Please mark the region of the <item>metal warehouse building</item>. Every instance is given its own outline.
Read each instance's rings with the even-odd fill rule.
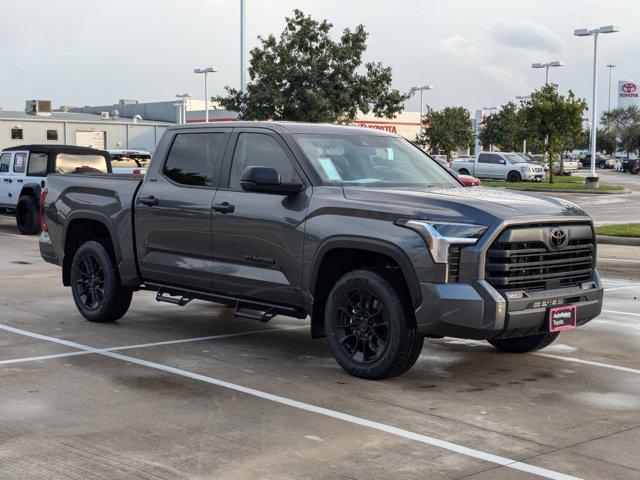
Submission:
[[[0,110],[0,149],[27,144],[62,144],[86,146],[103,149],[130,148],[149,150],[153,152],[163,133],[170,124],[166,122],[149,121],[115,116],[107,112],[98,114],[57,111],[52,112],[48,101],[28,101],[26,111],[10,111]]]

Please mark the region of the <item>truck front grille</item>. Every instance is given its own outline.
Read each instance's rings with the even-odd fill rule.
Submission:
[[[462,246],[453,244],[449,246],[448,265],[448,281],[454,283],[459,281],[460,259],[461,252]]]
[[[592,228],[590,224],[545,224],[537,226],[514,227],[506,228],[488,250],[486,259],[485,278],[491,285],[500,290],[544,290],[578,285],[591,278],[595,260],[595,248]],[[567,237],[564,244],[559,247],[552,242],[551,235],[556,230],[563,232]]]

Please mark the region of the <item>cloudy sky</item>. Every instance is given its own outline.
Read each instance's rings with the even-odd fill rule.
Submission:
[[[608,77],[606,63],[616,64],[612,79],[640,81],[640,2],[636,0],[433,0],[247,0],[247,47],[256,46],[256,36],[281,32],[285,18],[295,8],[332,22],[337,36],[343,28],[363,23],[370,34],[366,59],[393,66],[395,86],[403,91],[416,84],[432,83],[436,89],[425,94],[425,101],[438,108],[448,105],[462,105],[472,110],[484,105],[498,105],[531,91],[544,83],[544,70],[531,70],[530,63],[561,59],[566,66],[551,70],[551,78],[562,90],[573,89],[576,94],[591,100],[592,39],[573,37],[574,28],[621,24],[621,33],[600,36],[599,49],[600,106],[606,106]],[[54,105],[106,105],[125,97],[149,101],[172,99],[177,92],[188,91],[202,98],[202,81],[192,73],[193,67],[214,65],[220,72],[210,77],[210,94],[221,93],[223,85],[239,85],[239,0],[24,0],[2,3],[0,105],[4,109],[22,109],[27,98],[51,99]],[[420,109],[417,96],[405,104],[408,111]]]

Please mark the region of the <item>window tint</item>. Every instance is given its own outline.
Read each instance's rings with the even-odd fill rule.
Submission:
[[[8,173],[11,159],[11,154],[9,153],[5,153],[0,156],[0,173]]]
[[[27,168],[27,175],[34,176],[45,177],[47,174],[48,153],[34,153],[36,152],[30,154],[28,167]]]
[[[47,130],[47,140],[58,140],[58,131],[56,130]]]
[[[23,139],[23,129],[21,128],[12,128],[11,131],[11,138],[14,139]]]
[[[107,162],[104,156],[100,155],[60,153],[56,157],[56,173],[64,174],[69,173],[107,173]]]
[[[480,154],[478,158],[478,162],[481,163],[485,163],[490,164],[497,163],[494,155],[488,154]]]
[[[16,173],[23,173],[25,172],[25,168],[27,155],[26,153],[16,153],[14,159],[13,168],[13,172]]]
[[[300,182],[291,162],[286,155],[282,148],[274,138],[267,134],[255,133],[241,133],[238,138],[231,168],[229,183],[229,187],[233,189],[240,189],[240,181],[242,173],[247,167],[255,166],[270,167],[278,169],[282,183],[289,183]]]
[[[173,143],[163,170],[164,175],[176,182],[181,184],[199,186],[209,186],[213,185],[214,172],[217,172],[222,160],[225,133],[190,133],[188,134],[178,134]]]

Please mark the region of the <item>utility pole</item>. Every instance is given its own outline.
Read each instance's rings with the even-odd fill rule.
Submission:
[[[609,69],[609,77],[608,96],[608,111],[612,110],[611,109],[611,87],[612,73],[612,69],[616,66],[612,64],[608,64],[607,66]]]
[[[245,40],[246,34],[246,11],[245,0],[240,0],[240,89],[243,94],[245,91],[245,56],[246,44]]]

